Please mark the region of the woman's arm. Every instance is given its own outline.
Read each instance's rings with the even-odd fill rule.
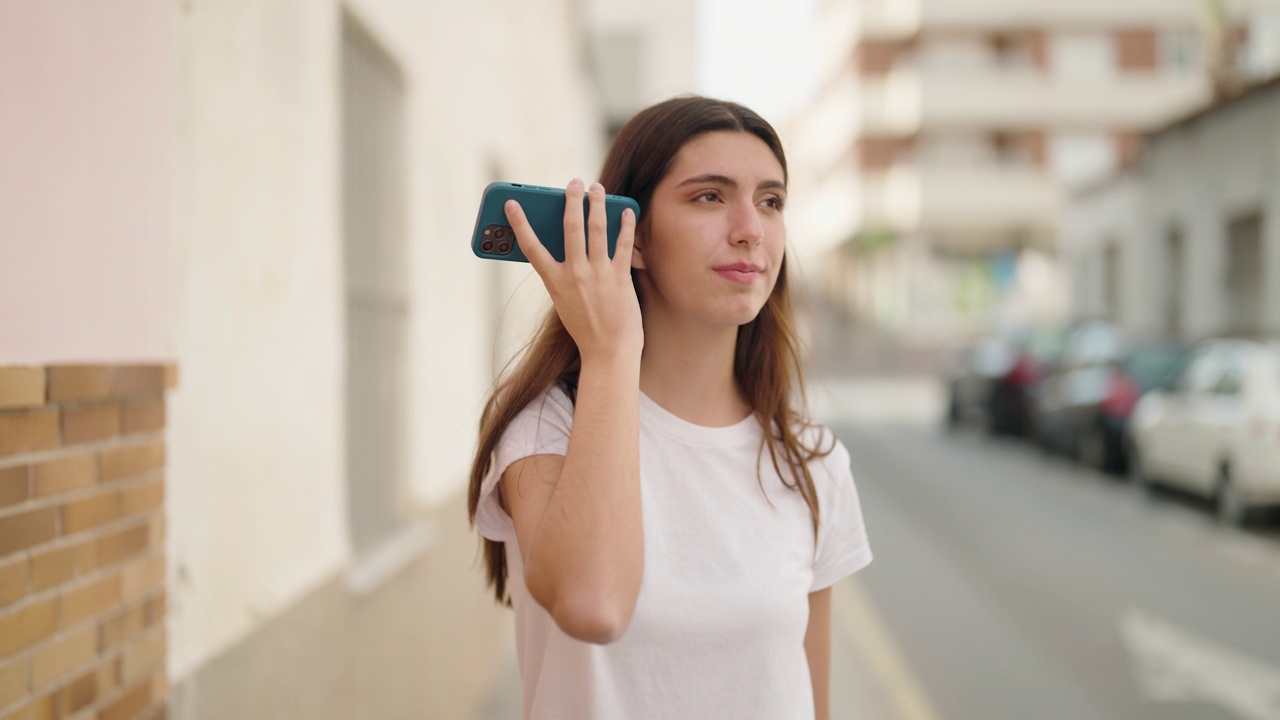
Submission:
[[[809,594],[809,619],[804,644],[813,686],[815,713],[816,720],[830,720],[829,697],[831,623],[831,594],[833,590],[829,587],[823,590]]]
[[[502,497],[515,525],[529,592],[568,635],[587,642],[608,643],[622,636],[628,626],[640,589],[644,560],[639,473],[639,373],[643,334],[640,312],[629,270],[636,218],[625,211],[613,259],[607,253],[603,186],[591,186],[588,227],[583,229],[581,181],[575,181],[566,189],[565,262],[557,262],[538,241],[522,211],[512,202],[506,210],[520,246],[544,282],[563,323],[577,345],[581,359],[572,425],[566,456],[535,456],[512,464],[503,474]]]

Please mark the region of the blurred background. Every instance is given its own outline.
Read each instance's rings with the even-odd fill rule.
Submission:
[[[495,179],[562,187],[572,177],[594,178],[611,135],[637,110],[678,93],[697,92],[748,103],[781,130],[790,159],[789,260],[800,273],[812,410],[849,445],[877,562],[835,589],[832,685],[833,718],[1280,718],[1280,120],[1280,0],[474,0],[0,0],[0,718],[425,718],[502,720],[521,716],[511,617],[485,590],[477,537],[465,520],[467,476],[484,394],[549,303],[527,266],[477,260],[467,246],[482,188]]]

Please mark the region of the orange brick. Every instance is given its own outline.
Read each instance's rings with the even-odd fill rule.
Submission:
[[[166,407],[163,398],[149,400],[130,402],[125,405],[125,420],[124,427],[126,433],[144,432],[162,429],[165,425],[166,419]]]
[[[91,624],[83,628],[47,643],[34,651],[31,658],[31,688],[38,691],[60,676],[80,666],[88,663],[96,657],[97,649],[97,638],[96,627]]]
[[[112,392],[117,397],[126,397],[142,395],[161,395],[165,388],[166,374],[165,365],[128,365],[126,366],[117,366],[114,370],[112,382]]]
[[[99,651],[104,652],[135,636],[148,626],[148,617],[151,611],[152,600],[135,604],[121,611],[109,616],[99,623]]]
[[[25,501],[30,496],[30,470],[28,465],[20,465],[7,468],[0,469],[0,508]]]
[[[152,684],[148,679],[133,688],[104,708],[99,715],[99,720],[133,720],[151,704],[151,694]]]
[[[124,601],[131,601],[139,598],[158,588],[163,587],[166,569],[165,554],[157,553],[138,560],[136,560],[125,566],[122,572],[123,578],[123,590],[122,597]]]
[[[59,411],[55,409],[38,409],[0,412],[0,456],[57,447],[59,443]]]
[[[79,711],[111,693],[116,686],[115,679],[117,660],[104,662],[66,683],[58,692],[63,716]],[[93,717],[92,713],[88,713],[88,717]]]
[[[165,517],[162,515],[155,515],[150,518],[149,523],[150,530],[149,541],[150,545],[157,546],[162,544],[166,535],[166,530],[167,526]]]
[[[56,509],[51,507],[22,512],[0,517],[0,557],[53,539],[56,535]]]
[[[163,590],[146,603],[146,624],[151,625],[159,622],[163,620],[167,613],[167,595]]]
[[[50,367],[48,373],[48,397],[50,402],[62,402],[72,400],[88,400],[109,397],[111,390],[111,367],[102,365],[56,365]]]
[[[156,480],[126,488],[121,490],[121,517],[127,517],[151,511],[163,506],[165,494],[165,488],[163,480]]]
[[[98,566],[96,541],[91,540],[84,541],[32,554],[30,564],[32,591],[38,591],[62,583],[93,570]]]
[[[28,659],[24,656],[0,664],[0,708],[8,705],[24,695],[27,689],[28,675]]]
[[[169,684],[167,676],[162,665],[159,671],[152,676],[152,688],[151,697],[153,702],[160,703],[167,701],[169,690]],[[163,717],[163,709],[162,707],[156,717]]]
[[[119,517],[119,492],[114,490],[96,494],[87,498],[68,502],[62,506],[61,527],[63,535],[68,535],[104,524]]]
[[[56,702],[54,694],[49,694],[26,703],[10,713],[3,716],[0,720],[57,720]]]
[[[13,603],[27,595],[28,591],[28,573],[26,557],[19,557],[12,560],[0,563],[0,608]]]
[[[69,713],[74,713],[90,705],[100,696],[99,677],[102,671],[100,666],[81,674],[63,685],[57,693],[62,714],[65,718]]]
[[[122,682],[127,685],[153,674],[157,669],[162,670],[167,646],[167,639],[165,629],[160,627],[152,630],[140,638],[125,646],[121,653],[122,663]]]
[[[101,567],[109,566],[138,553],[146,549],[148,545],[149,529],[148,524],[144,523],[130,528],[114,532],[98,539],[98,562]]]
[[[43,367],[2,367],[0,371],[0,409],[37,407],[45,405],[46,375]]]
[[[100,453],[100,467],[101,481],[106,482],[139,474],[152,469],[164,467],[164,445],[162,441],[105,450]]]
[[[115,401],[64,409],[63,414],[63,443],[69,445],[112,437],[120,433],[121,427],[121,405]]]
[[[36,465],[33,472],[35,493],[36,497],[44,497],[90,486],[97,482],[96,453],[88,452],[47,461]]]
[[[62,591],[60,599],[60,616],[59,625],[64,628],[72,626],[85,619],[100,613],[121,602],[122,594],[121,574],[117,573],[112,574],[83,584],[73,589]]]
[[[44,600],[28,604],[20,609],[0,615],[0,658],[19,650],[24,649],[53,634],[57,628],[57,620],[58,604],[56,598],[49,598]]]

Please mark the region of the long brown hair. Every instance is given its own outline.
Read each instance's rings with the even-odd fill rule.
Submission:
[[[819,505],[808,463],[831,452],[834,442],[827,444],[821,435],[802,439],[809,424],[792,403],[804,400],[800,347],[792,309],[784,256],[775,287],[756,319],[739,327],[734,358],[735,379],[762,427],[767,428],[761,453],[767,450],[772,464],[786,486],[800,493],[810,509],[815,537],[820,521]],[[644,224],[655,188],[669,170],[682,147],[694,137],[713,131],[747,132],[761,139],[778,159],[787,180],[787,164],[778,134],[763,118],[740,104],[695,96],[682,96],[655,105],[634,116],[618,133],[609,149],[599,180],[609,193],[634,197],[641,207],[640,220]],[[475,524],[482,482],[490,470],[493,455],[505,430],[521,411],[555,383],[574,395],[581,363],[578,349],[553,308],[545,318],[510,373],[506,373],[495,385],[482,413],[478,446],[471,472],[468,506],[470,521]],[[504,544],[483,538],[488,583],[493,587],[498,601],[510,605]]]

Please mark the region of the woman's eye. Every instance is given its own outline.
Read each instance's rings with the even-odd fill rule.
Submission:
[[[764,203],[771,208],[777,210],[781,210],[783,206],[783,202],[780,198],[771,196],[765,199]]]
[[[709,190],[703,192],[696,196],[696,199],[700,201],[706,201],[713,202],[718,200],[719,196],[717,192]]]

